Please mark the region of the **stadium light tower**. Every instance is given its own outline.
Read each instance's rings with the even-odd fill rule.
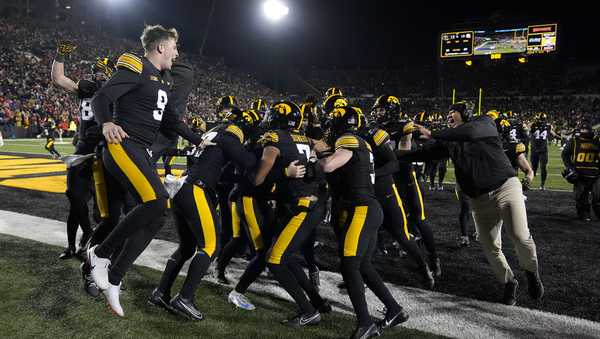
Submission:
[[[269,20],[274,21],[278,21],[289,14],[289,8],[283,2],[276,0],[268,0],[263,3],[263,13]]]

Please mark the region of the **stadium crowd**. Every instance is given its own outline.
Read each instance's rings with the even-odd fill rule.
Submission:
[[[139,51],[136,41],[119,39],[102,32],[74,31],[63,26],[44,27],[25,18],[14,19],[1,18],[0,25],[0,122],[5,138],[32,137],[40,134],[44,126],[50,119],[64,135],[73,135],[79,123],[77,102],[63,91],[57,90],[51,85],[48,76],[57,39],[72,39],[79,47],[77,52],[67,65],[66,73],[74,79],[81,79],[98,55],[104,55],[114,59],[124,51]],[[537,112],[546,112],[556,130],[568,132],[573,129],[577,121],[586,118],[595,124],[600,122],[600,98],[592,83],[586,87],[580,86],[589,80],[593,73],[574,72],[564,82],[584,95],[566,94],[556,86],[534,86],[540,83],[558,83],[550,80],[561,76],[558,71],[542,77],[539,67],[533,65],[504,67],[501,71],[522,72],[526,69],[527,76],[518,76],[524,81],[514,82],[516,77],[493,77],[493,82],[483,76],[457,77],[456,65],[447,68],[444,81],[447,88],[485,88],[482,108],[483,112],[494,109],[504,112],[512,111],[519,114],[525,122],[530,121]],[[321,91],[334,84],[342,88],[354,99],[364,107],[370,107],[376,95],[382,93],[398,93],[408,113],[413,114],[423,111],[430,113],[444,112],[452,100],[448,97],[435,97],[427,79],[436,79],[432,70],[417,74],[410,70],[320,70],[314,69],[306,74],[306,81]],[[264,98],[271,102],[280,95],[263,85],[250,75],[227,67],[222,59],[209,59],[190,54],[181,57],[194,67],[196,86],[188,102],[189,115],[199,115],[208,121],[215,121],[216,98],[234,92],[242,107],[247,107],[254,98]],[[477,102],[472,92],[467,99]],[[545,92],[535,91],[536,87],[543,88]],[[505,84],[507,78],[513,82]]]
[[[0,93],[0,122],[3,134],[6,138],[23,137],[34,137],[40,134],[45,124],[50,120],[59,127],[59,131],[73,135],[79,123],[77,102],[68,94],[53,87],[48,76],[54,55],[57,40],[68,39],[77,44],[78,48],[72,60],[66,63],[65,73],[73,79],[82,79],[98,56],[102,55],[114,59],[125,51],[141,52],[138,44],[132,40],[114,38],[101,32],[75,31],[63,26],[48,27],[24,18],[15,19],[0,18]],[[227,68],[221,60],[211,60],[192,55],[182,55],[182,59],[194,66],[197,87],[188,100],[188,113],[202,115],[205,120],[215,121],[216,98],[231,93],[235,93],[241,104],[250,104],[251,100],[258,97],[274,98],[274,92],[262,85],[248,74]]]

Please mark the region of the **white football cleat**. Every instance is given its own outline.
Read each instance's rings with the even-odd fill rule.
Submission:
[[[233,289],[228,296],[228,301],[233,304],[237,307],[246,310],[251,311],[256,309],[256,307],[242,294],[234,290]]]
[[[109,283],[109,287],[103,291],[109,306],[112,311],[117,315],[124,318],[124,312],[120,304],[119,295],[121,290],[120,285],[114,285]]]
[[[108,272],[108,268],[111,262],[110,259],[101,258],[95,255],[95,250],[98,245],[88,248],[88,258],[90,265],[91,271],[90,269],[91,275],[98,288],[105,290],[109,288]]]

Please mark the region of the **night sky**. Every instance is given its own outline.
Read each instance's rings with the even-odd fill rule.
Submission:
[[[436,4],[426,1],[411,2],[394,0],[287,0],[291,13],[281,22],[273,24],[262,16],[261,0],[217,0],[205,51],[207,56],[224,56],[229,65],[251,68],[270,62],[274,51],[289,66],[305,67],[312,65],[328,68],[335,66],[342,68],[399,68],[417,64],[432,65],[438,60],[438,34],[445,29],[491,27],[511,28],[539,23],[559,22],[559,56],[561,60],[591,60],[598,57],[600,48],[596,38],[600,32],[597,22],[597,14],[593,11],[578,8],[568,9],[548,3],[516,8],[487,8],[474,4],[451,2]],[[182,48],[186,50],[199,50],[211,3],[207,0],[186,1],[182,0],[157,1],[145,0],[93,0],[98,11],[108,11],[113,21],[118,21],[119,33],[137,39],[145,22],[174,26],[180,31]]]

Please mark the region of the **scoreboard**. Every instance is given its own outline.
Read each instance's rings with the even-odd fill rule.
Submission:
[[[462,32],[458,32],[442,33],[441,40],[441,58],[450,57],[460,57],[471,56],[473,53],[473,31],[464,31]]]
[[[557,43],[557,24],[546,24],[542,25],[535,25],[498,29],[477,29],[454,32],[442,32],[440,38],[440,58],[455,58],[485,55],[494,56],[498,59],[503,55],[513,54],[522,55],[528,55],[552,53],[556,51]]]
[[[554,52],[556,50],[557,32],[557,24],[552,24],[550,25],[537,25],[528,27],[527,46],[527,54],[538,54]]]

